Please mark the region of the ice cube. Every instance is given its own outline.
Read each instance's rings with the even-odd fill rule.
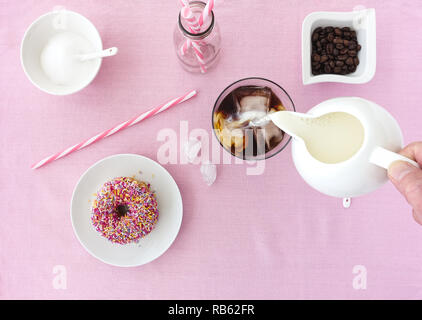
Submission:
[[[243,126],[251,125],[252,126],[256,126],[256,123],[261,123],[262,121],[264,125],[266,121],[262,120],[267,116],[267,113],[262,111],[247,111],[242,113],[241,112],[238,122]]]
[[[254,128],[254,132],[256,144],[257,144],[256,149],[257,154],[260,155],[272,149],[282,141],[284,133],[272,122],[268,122],[265,126],[259,127]]]
[[[201,146],[201,141],[195,138],[190,138],[186,143],[184,146],[184,152],[189,163],[193,163],[197,157],[201,149],[202,145]]]
[[[255,127],[264,126],[270,122],[271,120],[267,113],[261,112],[253,113],[255,114],[251,115],[250,116],[251,112],[245,112],[247,113],[243,113],[243,115],[249,115],[250,119],[249,126]]]
[[[270,121],[263,127],[265,131],[265,138],[266,146],[270,149],[274,148],[274,147],[280,143],[284,136],[284,132],[271,121]]]
[[[265,112],[265,113],[269,111],[270,102],[271,98],[271,89],[267,87],[249,86],[243,86],[233,91],[233,96],[237,106],[238,112],[240,114],[244,112],[252,111]]]
[[[217,174],[217,170],[216,165],[211,163],[208,161],[204,161],[201,166],[200,169],[201,174],[204,181],[208,186],[211,186],[214,182],[216,179]]]

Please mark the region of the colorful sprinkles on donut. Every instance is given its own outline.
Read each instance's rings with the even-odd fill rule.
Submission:
[[[96,198],[93,204],[91,219],[96,230],[103,236],[114,243],[125,244],[137,242],[152,231],[158,219],[159,213],[158,211],[156,197],[149,184],[129,177],[119,177],[105,183],[97,193]]]

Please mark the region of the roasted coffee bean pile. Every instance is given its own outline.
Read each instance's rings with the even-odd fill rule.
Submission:
[[[337,27],[328,26],[328,27],[317,27],[312,34],[312,56],[311,54],[312,72],[313,75],[326,74],[338,74],[345,75],[355,72],[359,63],[358,52],[362,49],[357,40],[357,36],[355,31],[348,27],[339,28]]]

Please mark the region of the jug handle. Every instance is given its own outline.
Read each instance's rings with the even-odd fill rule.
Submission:
[[[417,167],[418,168],[420,168],[419,164],[416,162],[404,156],[386,149],[381,147],[377,146],[373,151],[370,157],[369,161],[374,164],[383,168],[388,169],[391,164],[396,161],[405,161]]]

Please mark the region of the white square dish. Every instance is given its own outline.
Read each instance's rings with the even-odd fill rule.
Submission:
[[[365,9],[363,10],[348,12],[314,12],[308,15],[304,20],[302,26],[302,77],[304,85],[322,82],[330,82],[351,83],[356,84],[369,82],[373,78],[376,68],[376,26],[375,9]],[[355,72],[346,75],[330,74],[313,75],[311,68],[311,56],[312,52],[311,37],[314,30],[319,27],[328,27],[326,26],[341,27],[348,27],[353,28],[356,32],[359,44],[361,45],[361,50],[358,55],[360,62]]]

